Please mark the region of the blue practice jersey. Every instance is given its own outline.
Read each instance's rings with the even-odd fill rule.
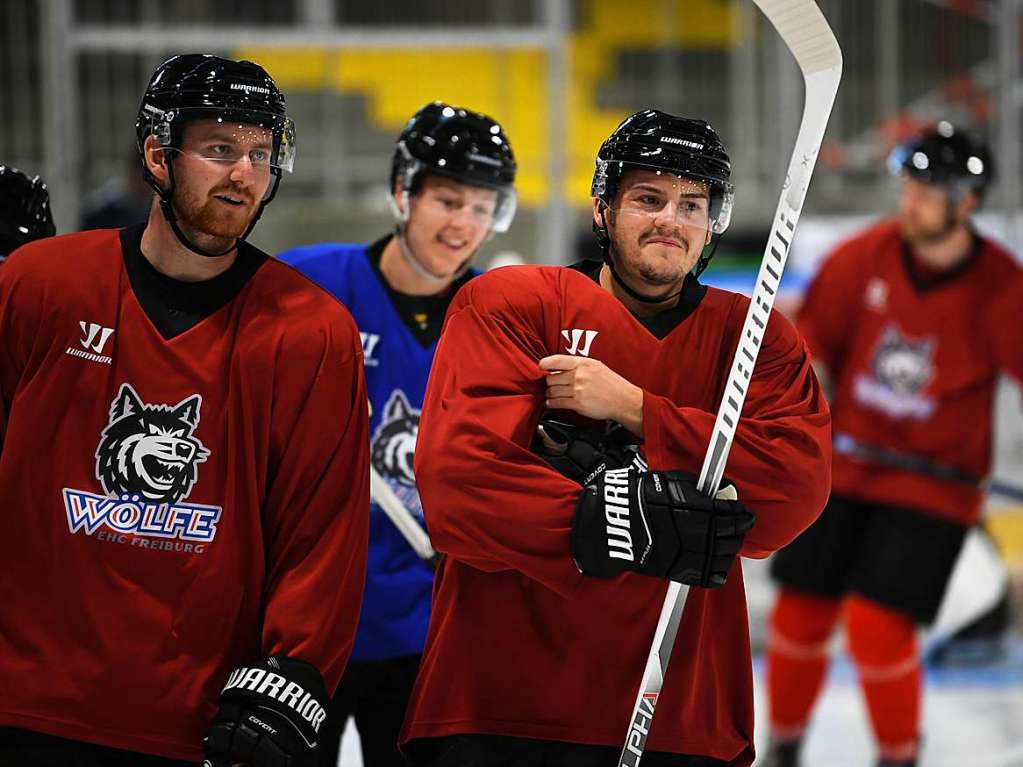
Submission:
[[[341,300],[354,317],[362,339],[367,387],[373,410],[370,426],[372,466],[389,483],[409,511],[423,524],[422,507],[414,484],[413,459],[421,407],[437,342],[424,346],[401,317],[378,271],[374,268],[367,244],[326,243],[292,249],[278,255]],[[378,660],[422,653],[429,619],[433,575],[382,510],[374,502],[371,506],[368,569],[361,615],[352,660]]]

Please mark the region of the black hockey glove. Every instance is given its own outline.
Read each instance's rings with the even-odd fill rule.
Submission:
[[[259,767],[315,767],[317,760],[318,733],[325,718],[329,697],[320,674],[316,668],[306,662],[281,655],[277,655],[253,664],[240,667],[231,673],[221,694],[220,708],[203,742],[207,767],[225,767],[237,763]]]
[[[607,428],[592,427],[584,429],[576,425],[546,418],[537,426],[537,434],[531,446],[533,451],[545,460],[564,476],[582,485],[592,482],[599,474],[608,469],[626,467],[639,460],[635,447],[629,444],[628,432],[619,424],[610,421]]]
[[[633,468],[607,470],[585,487],[578,503],[571,536],[574,560],[581,573],[607,579],[629,570],[690,585],[716,587],[724,584],[746,534],[754,525],[754,515],[736,500],[733,486],[726,486],[713,499],[697,490],[693,476],[677,472],[640,472]]]

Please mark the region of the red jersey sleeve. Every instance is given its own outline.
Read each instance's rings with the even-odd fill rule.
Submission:
[[[282,653],[310,662],[322,672],[328,690],[335,689],[352,648],[361,605],[367,558],[369,510],[369,460],[368,403],[359,337],[353,319],[339,311],[316,323],[294,322],[306,331],[285,341],[279,354],[271,425],[267,497],[263,511],[264,543],[267,552],[263,653]]]
[[[32,243],[12,253],[5,261],[0,262],[0,450],[7,430],[7,421],[13,396],[31,354],[43,310],[43,303],[38,297],[46,294],[45,283],[37,274],[22,267],[31,257]]]
[[[824,506],[830,491],[831,461],[830,411],[811,367],[807,348],[786,318],[774,311],[769,322],[727,462],[724,476],[736,486],[740,500],[756,514],[756,524],[745,540],[742,556],[763,557],[788,543],[817,518]],[[667,398],[644,392],[643,416],[647,458],[652,469],[662,470],[702,466],[717,413],[677,405]]]
[[[856,257],[864,255],[856,251],[862,248],[857,239],[841,246],[826,259],[809,286],[796,318],[797,327],[805,339],[814,358],[823,362],[833,376],[837,376],[837,369],[844,357],[848,340],[853,332],[857,306],[862,300],[861,293],[856,286],[863,268],[856,269]]]
[[[1018,383],[1023,384],[1023,274],[1017,273],[1015,277],[1005,289],[996,294],[988,307],[985,319],[985,334],[990,345],[993,357],[999,369],[1014,378]]]
[[[421,416],[415,456],[415,474],[431,539],[439,552],[487,573],[513,569],[566,597],[572,595],[582,579],[570,558],[570,527],[580,489],[528,449],[543,407],[544,376],[537,363],[547,353],[541,340],[544,308],[535,293],[519,293],[528,297],[506,302],[501,289],[505,281],[499,272],[472,281],[453,299],[434,360]]]

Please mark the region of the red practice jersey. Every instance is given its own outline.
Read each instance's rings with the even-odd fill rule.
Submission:
[[[644,455],[652,469],[699,473],[749,301],[743,296],[708,288],[691,314],[659,341],[614,297],[578,270],[555,267],[510,267],[478,277],[459,292],[450,308],[431,374],[421,420],[414,466],[431,538],[443,556],[435,584],[433,613],[423,661],[406,717],[403,740],[461,733],[491,734],[621,747],[668,582],[628,572],[608,581],[581,576],[571,559],[570,528],[581,489],[528,449],[544,409],[545,379],[538,360],[551,354],[568,353],[593,357],[644,389]],[[830,418],[805,347],[788,321],[776,313],[770,321],[725,473],[758,518],[742,553],[759,558],[787,543],[817,517],[827,498],[830,467]],[[752,756],[753,704],[748,624],[741,570],[736,565],[725,586],[715,590],[692,589],[647,745],[651,750],[706,755],[748,764]]]
[[[826,261],[810,287],[797,321],[813,353],[831,372],[833,427],[836,438],[833,485],[836,493],[870,501],[912,507],[964,524],[974,524],[980,512],[981,492],[975,483],[935,478],[924,471],[894,467],[898,459],[870,460],[842,453],[842,440],[904,456],[918,457],[964,476],[982,477],[989,471],[995,386],[1001,371],[1023,380],[1023,292],[1020,288],[1020,270],[1011,255],[990,241],[979,237],[974,252],[962,266],[942,276],[921,276],[895,221],[886,221],[843,244]]]
[[[359,334],[344,307],[291,268],[268,258],[228,304],[169,341],[158,332],[139,304],[127,274],[118,231],[103,230],[38,241],[14,253],[0,268],[0,505],[5,534],[0,538],[0,724],[189,761],[202,761],[201,742],[231,669],[277,652],[307,661],[320,670],[330,690],[336,685],[352,646],[363,584],[368,526],[368,419]]]

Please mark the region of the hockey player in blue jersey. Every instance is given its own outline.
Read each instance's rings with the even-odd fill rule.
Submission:
[[[389,199],[398,223],[394,232],[369,245],[329,243],[293,249],[279,255],[340,299],[354,316],[361,332],[371,408],[371,464],[421,525],[422,513],[412,469],[420,410],[431,365],[447,307],[458,289],[476,274],[469,264],[479,248],[493,233],[506,231],[517,206],[513,185],[516,167],[512,150],[499,124],[485,115],[437,102],[424,106],[411,118],[397,140],[392,162]],[[404,765],[396,744],[406,705],[417,672],[429,620],[432,571],[375,502],[372,506],[368,571],[362,613],[352,657],[335,696],[322,737],[320,765],[335,767],[342,730],[349,716],[354,716],[366,767]]]

